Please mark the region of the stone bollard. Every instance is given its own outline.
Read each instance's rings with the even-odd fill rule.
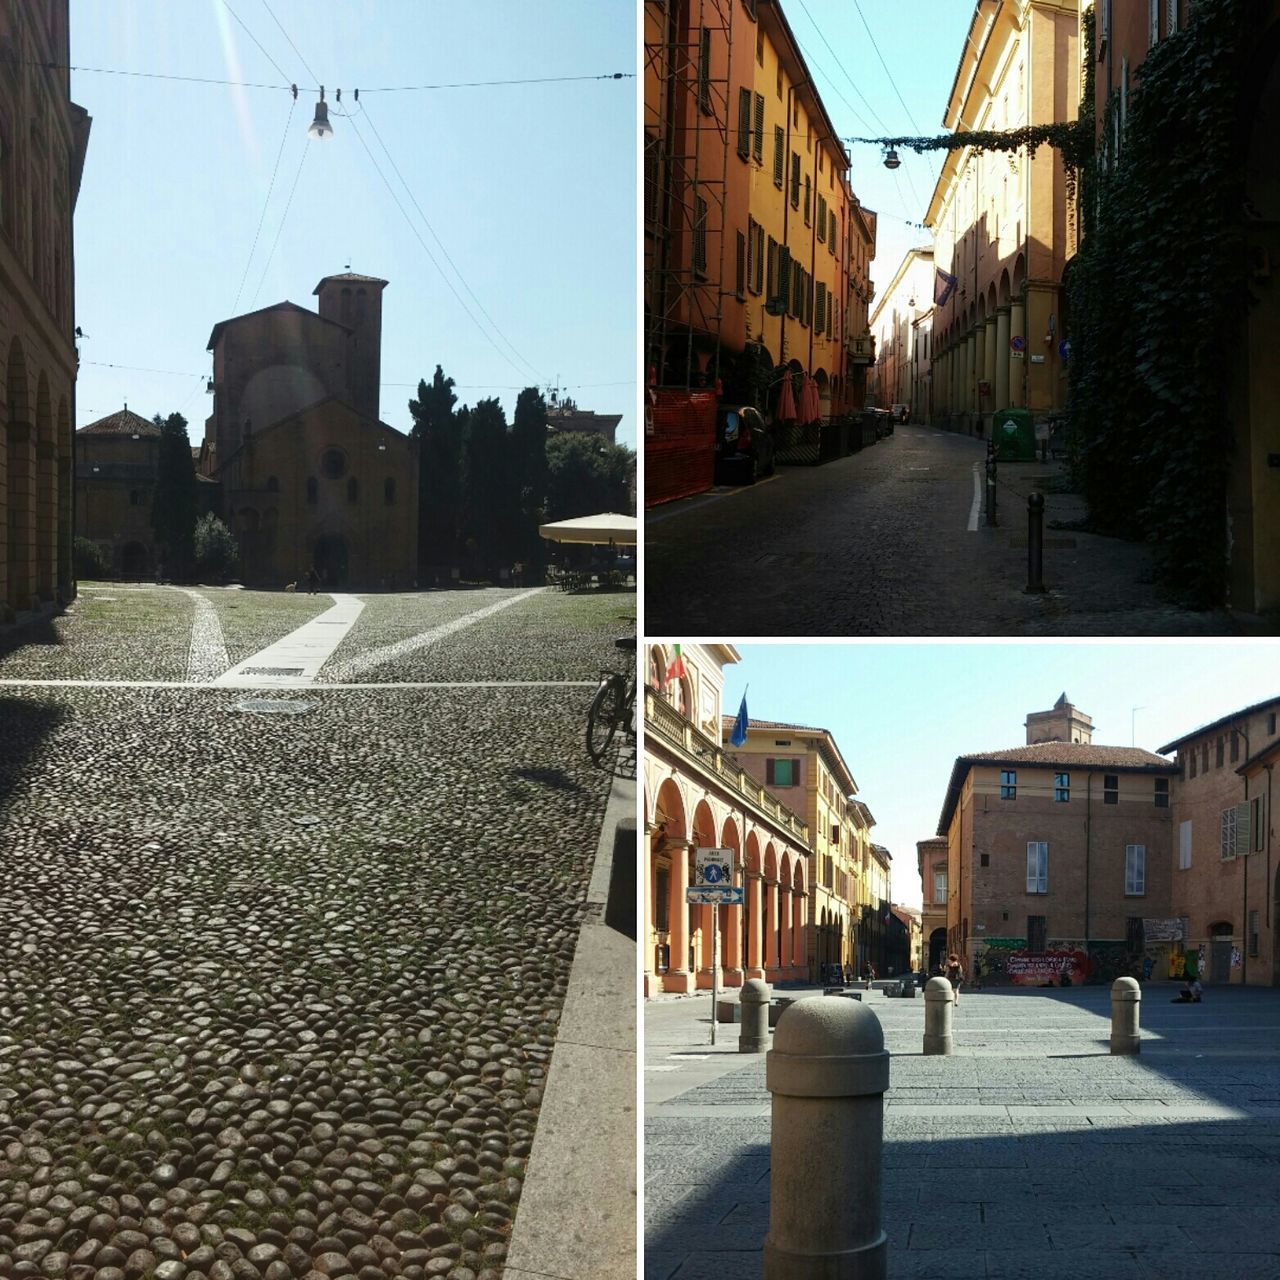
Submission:
[[[1112,1055],[1140,1054],[1141,1049],[1141,1037],[1139,1027],[1139,1009],[1141,993],[1138,981],[1131,977],[1122,977],[1115,980],[1111,990],[1112,1017],[1111,1024],[1110,1051]]]
[[[769,1046],[769,1015],[770,987],[761,979],[748,979],[741,989],[739,1000],[741,1023],[739,1050],[744,1053],[757,1053],[766,1052]]]
[[[763,1249],[763,1280],[885,1280],[887,1273],[887,1238],[882,1226],[883,1096],[889,1084],[889,1060],[880,1023],[872,1011],[857,1001],[811,999],[796,1003],[779,1022],[766,1065],[766,1084],[772,1095],[769,1231]]]
[[[941,976],[929,979],[924,991],[925,1009],[925,1029],[922,1052],[926,1055],[950,1055],[952,1051],[952,1021],[954,994],[949,981]]]

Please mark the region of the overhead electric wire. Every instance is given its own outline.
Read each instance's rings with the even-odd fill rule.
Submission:
[[[217,78],[160,73],[128,69],[96,67],[61,63],[37,59],[0,58],[0,63],[30,66],[53,71],[71,71],[79,73],[107,74],[230,87],[254,88],[293,92],[293,83],[274,84]],[[610,73],[597,75],[563,76],[464,82],[445,82],[434,84],[411,86],[377,86],[370,88],[361,87],[361,93],[428,91],[476,87],[496,87],[591,81],[635,79],[634,73]]]
[[[813,16],[804,0],[799,0],[800,4],[820,38],[837,63],[856,94],[862,101],[879,128],[887,132],[887,128],[867,99],[853,82],[852,78],[827,40],[824,33]]]
[[[251,29],[240,18],[231,7],[229,0],[221,0],[222,5],[241,27],[281,76],[287,75],[284,71],[253,33]]]
[[[263,6],[276,24],[314,82],[318,86],[320,82],[319,78],[314,73],[287,31],[276,16],[266,0],[262,0]]]
[[[364,117],[416,210],[433,239],[465,290],[495,332],[510,350],[531,373],[538,375],[538,371],[508,339],[471,288],[466,279],[429,221],[383,140],[365,104],[361,104]]]
[[[296,105],[296,99],[291,105],[272,173],[268,189],[249,255],[239,284],[231,310],[231,315],[235,314],[252,261],[269,206],[280,162],[289,134],[289,130]]]
[[[353,113],[346,113],[345,118],[349,120],[354,133],[369,157],[371,163],[406,222],[411,232],[418,241],[434,267],[467,316],[505,362],[519,373],[519,369],[494,340],[492,336],[477,319],[442,268],[410,217],[365,140],[356,122],[357,116]]]
[[[299,163],[284,211],[272,247],[265,264],[261,278],[249,305],[251,310],[265,281],[272,260],[288,217],[292,202],[300,177],[304,161],[310,148],[310,135],[308,135],[301,154]]]

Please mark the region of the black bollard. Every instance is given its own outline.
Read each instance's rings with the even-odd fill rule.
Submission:
[[[1044,593],[1043,572],[1043,522],[1044,496],[1038,492],[1033,492],[1028,498],[1028,578],[1026,593]]]
[[[986,466],[987,505],[986,516],[986,524],[993,526],[997,524],[997,460],[994,439],[988,442]]]

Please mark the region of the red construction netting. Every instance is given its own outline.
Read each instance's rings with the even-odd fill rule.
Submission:
[[[714,482],[715,432],[717,398],[714,391],[665,390],[654,388],[648,392],[645,429],[645,506],[649,507],[710,489]]]

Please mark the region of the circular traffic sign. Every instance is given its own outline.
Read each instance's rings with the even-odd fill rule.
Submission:
[[[1010,346],[1013,351],[1020,352],[1024,351],[1026,347],[1026,339],[1021,335],[1013,335],[1010,340]]]
[[[723,878],[723,868],[717,864],[711,863],[705,866],[703,870],[703,876],[705,881],[709,884],[714,885],[719,883]]]

